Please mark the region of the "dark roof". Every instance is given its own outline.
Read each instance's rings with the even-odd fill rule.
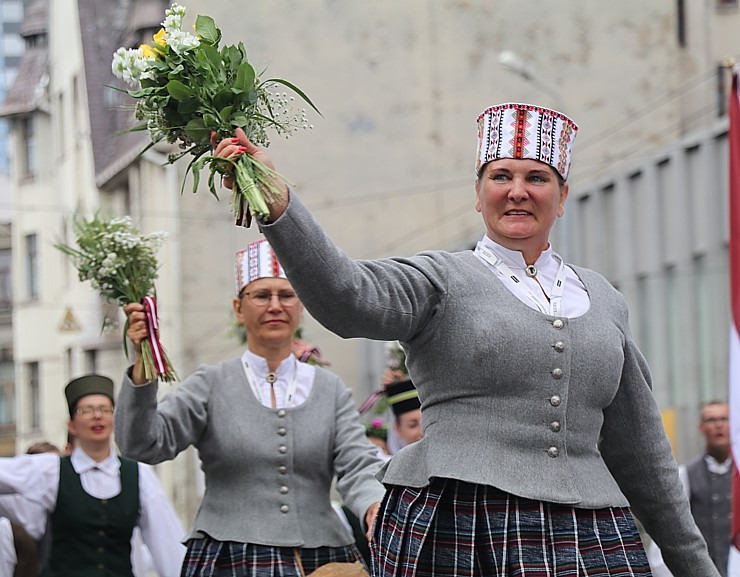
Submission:
[[[45,42],[33,44],[26,48],[13,83],[6,94],[5,100],[0,108],[0,117],[28,114],[38,109],[45,100],[48,81],[48,50]],[[47,31],[47,0],[37,0],[26,10],[20,32],[21,36],[25,38],[36,35],[45,35]]]
[[[32,36],[46,33],[48,29],[47,0],[37,0],[29,6],[25,12],[24,19],[19,32],[21,37],[25,38]]]
[[[48,60],[48,52],[46,47],[34,47],[26,50],[23,56],[14,81],[7,93],[5,101],[0,108],[0,117],[28,114],[38,109],[45,99],[46,86],[48,82],[47,64]]]
[[[96,184],[101,187],[127,166],[146,145],[149,136],[144,132],[118,134],[136,125],[133,115],[134,100],[124,93],[117,92],[108,86],[124,87],[112,74],[111,63],[114,52],[121,46],[121,38],[128,25],[131,6],[130,0],[78,0],[78,8],[84,64]]]

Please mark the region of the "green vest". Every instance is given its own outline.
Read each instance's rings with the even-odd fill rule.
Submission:
[[[121,493],[110,499],[97,499],[84,492],[79,475],[74,470],[69,457],[62,457],[61,461],[59,487],[56,507],[51,516],[52,544],[49,560],[42,573],[42,577],[133,577],[131,562],[131,537],[139,515],[139,486],[137,462],[120,457]]]

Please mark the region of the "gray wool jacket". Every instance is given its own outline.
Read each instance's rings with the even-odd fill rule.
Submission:
[[[470,250],[456,253],[433,251],[406,258],[353,261],[331,242],[297,196],[292,195],[285,213],[273,223],[260,225],[305,306],[317,320],[340,336],[402,341],[407,354],[407,364],[421,401],[424,438],[395,455],[379,475],[385,484],[421,487],[433,477],[445,477],[492,486],[525,498],[589,508],[630,505],[663,552],[667,564],[676,577],[718,576],[692,516],[651,388],[649,370],[629,331],[627,307],[622,296],[600,274],[574,266],[590,297],[590,310],[579,318],[555,318],[532,309],[516,298]]]
[[[332,547],[347,545],[354,542],[330,504],[330,489],[333,478],[337,475],[337,489],[350,509],[362,520],[370,505],[381,500],[385,490],[375,477],[381,463],[366,436],[348,389],[335,374],[317,366],[313,386],[307,400],[296,407],[281,409],[265,408],[252,393],[240,359],[232,359],[212,366],[203,365],[157,403],[157,383],[135,387],[126,372],[117,401],[115,420],[116,441],[123,455],[153,464],[172,459],[191,444],[198,449],[206,480],[206,490],[189,536],[197,538],[205,534],[217,540],[275,546]]]

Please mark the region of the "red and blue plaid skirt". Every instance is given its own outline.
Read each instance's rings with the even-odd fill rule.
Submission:
[[[650,576],[651,572],[639,533],[628,508],[584,509],[520,498],[488,486],[473,484],[451,479],[436,478],[425,488],[389,486],[374,527],[371,545],[373,577],[435,577],[444,576],[467,577],[617,577]]]
[[[224,542],[205,537],[187,541],[187,552],[182,566],[181,577],[302,577],[295,556],[295,549],[291,547],[278,547],[232,542]],[[305,573],[308,574],[321,566],[331,562],[363,562],[360,553],[354,545],[341,547],[297,548]]]

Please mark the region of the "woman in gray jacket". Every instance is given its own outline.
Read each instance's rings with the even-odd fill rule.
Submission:
[[[424,438],[400,451],[379,474],[387,489],[373,533],[373,574],[380,576],[618,576],[651,575],[630,506],[660,546],[675,577],[718,576],[692,518],[651,387],[649,370],[630,333],[625,300],[604,278],[591,270],[565,264],[548,243],[550,230],[565,208],[572,143],[578,127],[564,114],[529,104],[507,103],[487,108],[479,117],[474,207],[482,216],[487,231],[473,252],[424,252],[412,257],[354,262],[333,245],[294,193],[284,189],[284,202],[271,204],[270,221],[260,223],[308,310],[320,322],[341,336],[401,341],[407,354],[407,365],[421,400]],[[227,158],[244,152],[269,165],[269,157],[237,130],[238,143],[220,141],[215,154]]]
[[[205,476],[206,490],[188,541],[182,576],[297,577],[327,563],[362,561],[354,541],[330,505],[330,489],[333,479],[347,506],[369,526],[385,491],[374,476],[381,463],[367,438],[348,389],[337,376],[327,370],[298,361],[290,349],[304,309],[267,241],[256,241],[237,254],[236,295],[232,304],[237,317],[247,331],[247,349],[241,357],[210,366],[204,365],[157,402],[157,383],[144,381],[141,359],[141,340],[147,336],[143,307],[134,303],[124,308],[129,320],[127,334],[137,351],[134,366],[125,374],[116,412],[116,438],[123,454],[153,464],[169,460],[192,444],[198,449]]]

